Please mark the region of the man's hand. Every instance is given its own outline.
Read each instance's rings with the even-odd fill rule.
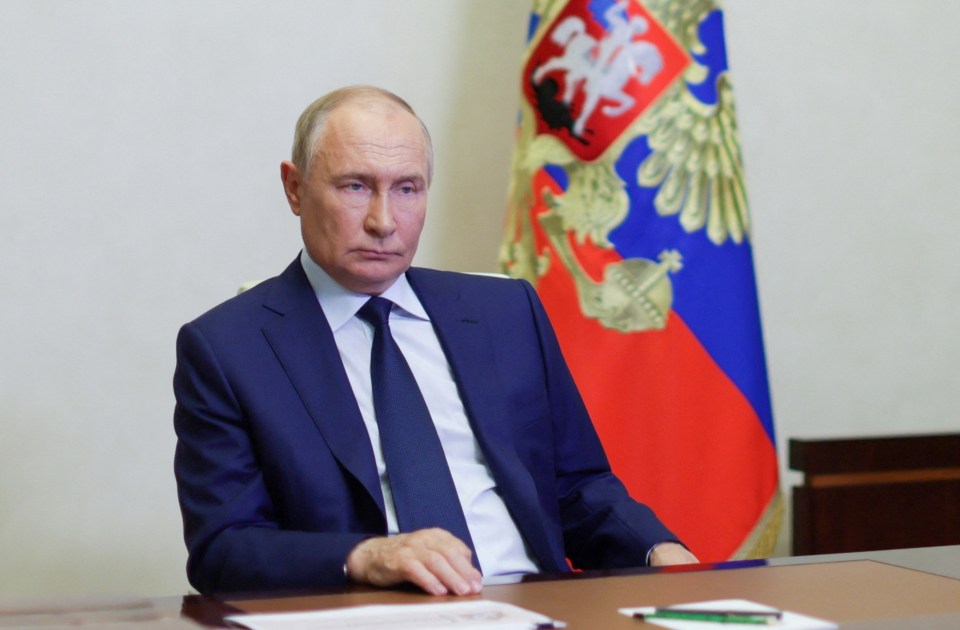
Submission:
[[[347,557],[347,576],[355,581],[380,586],[389,586],[410,581],[431,595],[469,595],[479,593],[482,588],[480,572],[471,564],[471,550],[466,544],[444,529],[432,528],[394,536],[369,538],[357,545]]]
[[[649,562],[650,566],[660,566],[680,564],[696,564],[700,561],[688,550],[684,546],[677,543],[669,542],[657,544],[653,549],[650,554]]]

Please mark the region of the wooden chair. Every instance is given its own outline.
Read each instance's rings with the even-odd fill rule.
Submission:
[[[812,440],[789,439],[789,467],[805,473],[804,485],[793,487],[793,555],[804,555],[960,544],[960,434],[925,435]]]

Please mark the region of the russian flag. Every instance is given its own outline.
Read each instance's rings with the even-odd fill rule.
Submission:
[[[782,514],[774,431],[750,241],[750,226],[719,8],[709,7],[699,14],[650,9],[638,0],[570,0],[533,13],[522,85],[523,94],[505,237],[500,257],[504,272],[533,282],[553,323],[565,355],[613,467],[634,498],[650,505],[703,562],[770,556],[779,531]]]

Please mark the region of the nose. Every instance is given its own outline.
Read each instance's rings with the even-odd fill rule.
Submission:
[[[395,231],[397,226],[391,205],[389,195],[381,194],[376,194],[371,197],[370,203],[365,220],[364,226],[367,232],[380,238],[384,238],[390,235]]]

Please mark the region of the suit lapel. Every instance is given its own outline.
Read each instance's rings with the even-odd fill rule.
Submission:
[[[541,562],[543,570],[562,570],[550,545],[536,487],[529,472],[517,456],[511,424],[512,413],[497,371],[490,367],[496,364],[493,349],[497,342],[484,319],[485,313],[480,304],[462,291],[459,282],[434,282],[436,272],[412,268],[406,274],[429,316],[452,370],[469,420],[503,498],[532,551]],[[440,274],[450,279],[454,275]]]
[[[357,478],[384,514],[384,504],[374,457],[363,421],[340,357],[332,332],[298,259],[284,271],[264,301],[264,307],[283,316],[263,327],[263,332],[332,453],[346,470]]]

